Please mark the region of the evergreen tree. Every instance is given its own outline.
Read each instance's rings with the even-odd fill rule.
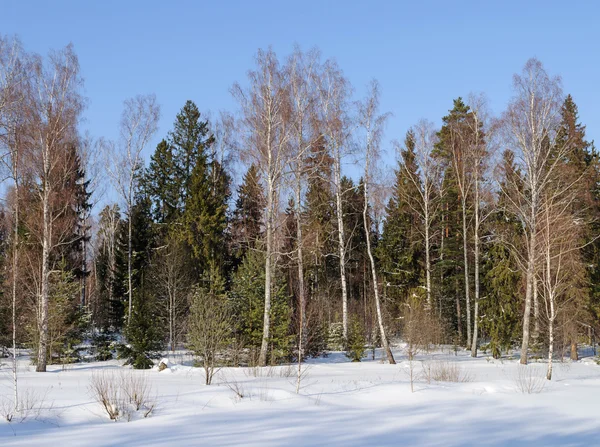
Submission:
[[[264,265],[264,252],[249,249],[242,263],[234,274],[232,280],[232,287],[229,293],[229,301],[234,323],[234,333],[237,339],[252,350],[256,354],[261,347],[263,325],[265,276]],[[286,282],[281,270],[276,270],[274,275],[275,279],[271,305],[271,327],[269,340],[271,363],[276,363],[289,357],[294,337],[290,334],[291,326],[291,312]]]
[[[583,263],[587,268],[585,273],[586,277],[586,286],[573,285],[579,289],[578,299],[572,301],[562,323],[566,328],[568,336],[576,351],[577,336],[580,329],[580,322],[600,317],[600,239],[598,235],[600,231],[600,178],[600,157],[592,142],[586,141],[586,126],[580,123],[578,109],[571,95],[567,95],[561,110],[561,124],[558,131],[555,143],[558,153],[564,147],[568,147],[566,160],[563,160],[564,165],[560,175],[568,177],[570,182],[577,182],[577,196],[572,205],[573,212],[584,226],[581,255]]]
[[[229,189],[230,181],[229,177],[220,164],[214,159],[209,166],[205,163],[203,158],[199,158],[192,172],[184,216],[184,227],[183,234],[192,251],[198,274],[201,275],[215,268],[224,271],[225,263],[227,259],[227,207],[230,194]]]
[[[385,283],[390,286],[388,296],[405,300],[410,290],[422,284],[424,256],[422,239],[417,230],[421,224],[417,213],[412,208],[406,199],[408,197],[417,197],[419,193],[410,178],[418,178],[414,149],[414,138],[409,130],[406,138],[401,161],[396,172],[396,178],[390,199],[386,207],[386,218],[384,222],[382,236],[377,251]]]
[[[231,221],[232,247],[232,253],[239,265],[248,249],[255,248],[259,245],[262,232],[262,211],[264,207],[264,193],[260,181],[260,176],[256,166],[252,164],[244,176],[242,183],[238,188],[237,193],[237,197]]]
[[[494,358],[499,358],[503,350],[506,351],[518,341],[521,332],[522,280],[521,271],[509,247],[517,245],[521,239],[522,231],[521,225],[515,217],[505,211],[506,207],[507,196],[503,194],[499,199],[497,206],[498,211],[492,216],[489,226],[489,238],[490,242],[487,246],[483,271],[483,288],[487,298],[481,301],[481,329],[489,338],[489,347]],[[508,193],[508,185],[520,185],[520,174],[514,162],[514,153],[508,150],[503,153],[500,169],[503,176],[500,187]]]
[[[187,203],[192,187],[192,183],[199,181],[193,173],[199,163],[207,163],[208,149],[214,142],[214,138],[209,129],[208,121],[201,119],[200,111],[194,102],[188,100],[176,117],[173,130],[169,135],[169,143],[171,147],[173,162],[175,167],[173,175],[174,179],[173,187],[179,191],[178,206],[182,213]]]
[[[182,210],[180,205],[181,187],[179,183],[183,180],[179,178],[180,170],[177,166],[173,147],[168,141],[163,139],[157,146],[155,151],[151,158],[147,175],[147,189],[152,201],[152,214],[155,221],[159,224],[164,224],[168,225],[177,221],[180,217]]]
[[[160,352],[164,347],[164,338],[161,332],[161,323],[155,296],[151,292],[148,287],[144,286],[143,278],[134,291],[134,300],[130,322],[126,329],[126,335],[129,346],[124,348],[119,357],[127,359],[127,363],[132,365],[136,369],[149,369],[154,365],[152,360],[160,357]]]
[[[96,282],[96,299],[92,307],[94,317],[93,322],[96,328],[106,330],[121,330],[124,319],[126,292],[126,271],[126,252],[120,238],[126,237],[126,230],[119,211],[119,206],[115,205],[106,205],[100,213],[100,219],[98,225],[98,248],[95,256]]]

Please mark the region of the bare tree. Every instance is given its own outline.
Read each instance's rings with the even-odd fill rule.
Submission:
[[[161,248],[156,257],[153,267],[155,272],[154,279],[158,295],[164,303],[166,311],[168,324],[168,345],[173,353],[177,343],[183,333],[183,329],[185,318],[188,308],[187,303],[191,285],[191,279],[189,274],[189,270],[185,264],[186,259],[184,255],[183,248],[176,238],[171,237],[166,246]]]
[[[107,156],[107,170],[118,193],[124,202],[126,213],[128,217],[128,310],[127,323],[130,323],[132,308],[132,224],[131,213],[134,202],[134,195],[139,179],[140,171],[143,166],[142,152],[156,132],[160,113],[160,108],[154,95],[139,95],[125,101],[120,126],[120,137],[118,145],[108,141]]]
[[[0,34],[0,145],[2,152],[1,159],[8,172],[8,176],[13,182],[12,219],[12,232],[11,305],[12,343],[12,363],[14,410],[18,412],[18,388],[16,343],[17,337],[17,285],[19,261],[19,188],[21,183],[22,165],[22,141],[21,128],[23,121],[24,85],[27,81],[26,72],[27,60],[20,43],[17,39],[3,38]]]
[[[201,359],[205,374],[205,385],[210,385],[214,376],[218,369],[218,353],[227,346],[231,330],[231,322],[229,318],[225,299],[222,295],[223,285],[221,280],[217,277],[212,277],[210,288],[198,288],[192,297],[188,337],[190,346]]]
[[[411,128],[411,136],[415,151],[415,162],[418,168],[416,173],[406,170],[407,176],[413,184],[415,189],[418,193],[418,197],[405,197],[407,204],[421,217],[422,227],[418,230],[422,233],[425,250],[425,264],[427,305],[431,310],[432,302],[431,259],[431,243],[433,236],[433,225],[438,212],[439,202],[436,198],[440,175],[439,166],[432,154],[437,138],[433,124],[426,120],[422,120],[416,125]]]
[[[347,114],[348,100],[350,92],[350,85],[337,65],[328,59],[320,72],[316,74],[316,79],[319,97],[319,122],[320,132],[323,136],[329,152],[333,161],[333,180],[335,193],[340,277],[342,297],[343,336],[346,342],[348,335],[348,293],[346,273],[347,252],[346,245],[346,233],[343,216],[342,164],[349,151],[349,122]]]
[[[548,358],[547,379],[551,381],[555,340],[555,323],[560,311],[564,310],[565,306],[574,299],[581,289],[580,285],[583,281],[583,270],[580,258],[579,244],[583,222],[571,211],[575,196],[569,185],[560,184],[560,193],[550,194],[546,193],[542,198],[541,213],[540,249],[543,261],[543,266],[538,273],[542,287],[542,293],[545,305],[544,309],[548,328]]]
[[[275,53],[271,49],[267,51],[259,50],[256,57],[257,69],[248,73],[250,84],[249,89],[243,89],[237,82],[232,89],[232,93],[241,106],[242,158],[258,167],[265,185],[266,196],[265,213],[265,298],[262,341],[258,364],[266,367],[270,330],[271,299],[273,286],[273,268],[276,262],[275,233],[279,208],[279,195],[288,162],[288,142],[291,130],[287,127],[285,116],[289,110],[289,101],[288,86],[285,72],[281,69]]]
[[[363,179],[364,207],[363,205],[363,222],[365,234],[367,252],[370,262],[374,296],[379,330],[383,348],[390,364],[396,363],[389,345],[383,321],[382,308],[379,292],[379,285],[376,266],[371,246],[371,234],[368,215],[369,204],[371,200],[369,187],[371,183],[372,170],[374,169],[376,161],[379,155],[381,139],[383,132],[383,127],[389,114],[378,115],[379,103],[379,85],[377,81],[373,80],[370,85],[368,95],[364,102],[359,103],[359,121],[361,129],[364,131],[364,142],[360,145],[364,147],[365,161]]]
[[[560,79],[549,77],[538,59],[531,59],[525,64],[522,74],[514,76],[513,83],[515,95],[503,117],[505,135],[508,143],[513,149],[517,157],[517,161],[523,173],[524,188],[519,188],[515,184],[506,186],[520,192],[516,195],[508,191],[502,191],[524,227],[524,236],[526,240],[526,250],[524,262],[526,278],[526,289],[521,352],[521,364],[527,364],[530,335],[530,323],[532,304],[537,308],[537,295],[536,260],[538,255],[537,230],[541,199],[561,158],[561,154],[553,154],[552,149],[560,119],[560,111],[563,97]],[[566,147],[559,150],[567,150]]]
[[[286,65],[290,87],[291,104],[289,117],[291,121],[290,154],[289,158],[295,209],[295,238],[296,248],[295,258],[297,265],[298,285],[298,311],[299,315],[297,388],[298,393],[302,376],[302,363],[307,332],[306,323],[307,295],[305,281],[304,261],[303,212],[302,206],[303,200],[303,193],[307,175],[311,174],[308,169],[306,161],[310,151],[318,138],[313,129],[314,111],[316,96],[314,85],[314,73],[318,70],[319,54],[317,50],[313,50],[305,54],[297,46]]]
[[[489,161],[493,152],[491,143],[495,129],[491,124],[485,97],[481,95],[471,95],[468,102],[472,112],[468,123],[471,133],[471,140],[467,148],[472,171],[473,209],[474,280],[474,301],[473,332],[471,348],[471,356],[476,358],[478,346],[479,307],[480,297],[480,271],[481,257],[480,253],[481,241],[481,226],[493,211],[493,207],[484,208],[481,203],[492,202],[492,195],[490,186],[486,176],[489,168]]]
[[[52,251],[61,246],[72,242],[72,225],[65,221],[61,227],[56,226],[64,218],[72,203],[66,195],[65,185],[73,176],[76,165],[73,158],[77,156],[77,152],[70,149],[78,146],[77,126],[84,102],[79,92],[82,82],[79,76],[79,66],[77,58],[71,46],[67,46],[63,51],[51,53],[46,66],[40,57],[34,57],[32,72],[32,86],[27,102],[30,109],[28,125],[30,129],[31,143],[27,156],[32,175],[37,183],[36,193],[40,209],[40,216],[32,217],[27,224],[31,233],[35,235],[41,246],[41,256],[40,279],[38,295],[38,321],[39,343],[37,358],[37,372],[46,372],[48,342],[48,313],[50,276],[53,272],[51,258]]]

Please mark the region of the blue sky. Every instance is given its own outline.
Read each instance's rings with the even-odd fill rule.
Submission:
[[[202,110],[236,110],[228,88],[236,81],[244,82],[247,70],[251,68],[256,50],[271,45],[283,59],[297,42],[304,50],[317,45],[325,58],[335,57],[360,96],[370,78],[378,78],[382,87],[382,109],[393,113],[386,132],[386,139],[402,139],[407,128],[423,117],[438,123],[452,104],[452,99],[473,92],[485,91],[496,114],[504,108],[511,95],[511,75],[519,70],[530,56],[539,57],[549,72],[563,77],[565,91],[573,94],[590,139],[600,138],[600,25],[600,7],[597,2],[513,1],[410,1],[231,1],[36,1],[12,0],[0,4],[0,34],[18,34],[27,50],[44,54],[51,48],[59,48],[72,41],[79,56],[85,83],[85,93],[90,101],[84,126],[95,137],[116,135],[123,100],[139,93],[155,93],[162,108],[160,130],[153,145],[169,130],[177,112],[188,98],[194,100]]]

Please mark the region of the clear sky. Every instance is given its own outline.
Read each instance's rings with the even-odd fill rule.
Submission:
[[[80,59],[89,105],[84,126],[94,136],[115,137],[124,99],[140,93],[155,93],[162,108],[160,131],[153,145],[169,130],[176,114],[188,98],[194,100],[202,111],[236,110],[229,89],[235,81],[243,82],[257,49],[271,45],[283,59],[297,42],[304,50],[317,45],[325,58],[335,57],[359,95],[370,78],[378,78],[382,87],[382,109],[394,113],[386,132],[386,139],[402,139],[407,128],[423,117],[438,123],[452,104],[452,99],[473,92],[486,92],[496,113],[503,109],[511,95],[511,75],[519,70],[530,56],[539,58],[549,72],[563,77],[565,91],[574,96],[590,139],[600,139],[600,3],[593,1],[365,1],[149,1],[60,1],[4,0],[0,5],[0,34],[18,34],[27,50],[44,53],[72,42]]]

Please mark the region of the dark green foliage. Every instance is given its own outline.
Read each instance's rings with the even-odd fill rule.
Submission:
[[[146,177],[140,185],[135,197],[135,201],[131,209],[132,231],[132,279],[134,291],[141,286],[142,277],[145,269],[150,263],[152,251],[156,244],[156,235],[151,213],[151,201],[146,188]],[[121,227],[123,232],[121,239],[126,245],[127,235],[127,222]]]
[[[522,232],[522,227],[514,216],[505,212],[507,196],[501,194],[498,205],[498,211],[492,215],[488,226],[490,231],[489,237],[490,241],[486,247],[482,272],[482,281],[485,297],[480,303],[482,316],[480,322],[483,333],[487,335],[491,352],[494,358],[498,358],[503,350],[509,350],[518,339],[521,333],[522,301],[523,296],[521,271],[510,249],[518,246]],[[516,167],[514,160],[514,154],[510,151],[504,151],[501,165],[502,178],[501,186],[505,192],[510,192],[509,185],[520,185],[520,174]]]
[[[164,335],[161,329],[162,324],[160,319],[155,297],[143,285],[134,291],[133,307],[130,324],[126,328],[125,333],[128,344],[127,348],[121,353],[121,357],[127,360],[126,364],[130,364],[136,369],[149,369],[154,365],[152,360],[160,357],[160,352],[164,347]]]
[[[522,314],[520,297],[521,293],[521,276],[508,248],[501,243],[494,243],[487,252],[484,268],[485,274],[484,281],[486,289],[486,298],[480,301],[482,319],[480,323],[483,332],[489,336],[489,347],[494,358],[499,358],[502,352],[511,348],[518,340],[520,335]]]
[[[232,234],[233,254],[238,264],[242,260],[247,251],[252,248],[256,248],[259,245],[261,236],[262,215],[265,201],[263,190],[260,181],[260,175],[255,165],[253,163],[244,176],[242,184],[238,188],[237,193],[237,197],[231,221]]]
[[[191,189],[191,184],[193,176],[192,172],[198,163],[207,163],[209,148],[214,142],[214,138],[209,129],[208,121],[201,119],[201,115],[199,109],[193,101],[188,100],[176,118],[173,131],[169,134],[169,143],[172,147],[175,170],[174,179],[180,193],[178,205],[182,211],[185,206]]]
[[[230,194],[229,189],[230,180],[223,168],[217,161],[213,161],[209,167],[200,158],[193,170],[189,185],[189,189],[184,216],[184,228],[183,232],[185,239],[192,250],[197,270],[200,274],[214,268],[222,269],[227,258],[227,206]]]
[[[83,336],[89,325],[89,314],[80,306],[79,283],[75,278],[73,272],[67,269],[67,262],[63,260],[58,266],[57,270],[52,277],[50,287],[48,315],[48,343],[47,360],[48,364],[59,363],[73,363],[80,360],[79,351],[76,346],[81,343]],[[31,327],[31,344],[34,352],[38,351],[39,334],[36,327]],[[33,362],[37,359],[32,356]]]
[[[180,174],[173,151],[173,146],[163,139],[157,146],[154,154],[152,155],[147,175],[148,180],[147,185],[148,192],[152,201],[152,214],[155,221],[159,224],[170,224],[176,221],[180,216],[182,212],[182,208],[180,204],[181,188],[181,180],[177,176]]]
[[[346,356],[354,362],[360,362],[364,356],[366,351],[366,343],[365,330],[360,320],[356,316],[352,316],[348,330],[348,338]]]
[[[115,345],[115,341],[114,337],[107,333],[103,333],[95,333],[92,337],[93,355],[94,361],[104,361],[113,359],[114,355],[113,350],[113,346]]]
[[[414,151],[415,147],[413,134],[409,131],[406,137],[401,161],[396,172],[396,179],[392,193],[386,208],[386,218],[383,225],[383,232],[376,253],[380,261],[380,267],[383,273],[383,278],[389,286],[388,296],[404,301],[409,290],[422,283],[423,277],[424,256],[423,245],[423,238],[419,232],[422,225],[420,217],[410,204],[408,198],[414,198],[419,196],[418,186],[411,179],[418,178]]]
[[[264,308],[265,284],[265,254],[251,249],[246,255],[242,263],[233,275],[231,291],[229,293],[229,302],[234,324],[234,335],[247,347],[256,350],[260,347],[262,341]],[[294,338],[290,332],[291,328],[291,310],[288,302],[289,298],[286,292],[287,286],[281,271],[275,270],[273,290],[271,305],[270,348],[271,363],[276,363],[290,357],[291,349]]]

